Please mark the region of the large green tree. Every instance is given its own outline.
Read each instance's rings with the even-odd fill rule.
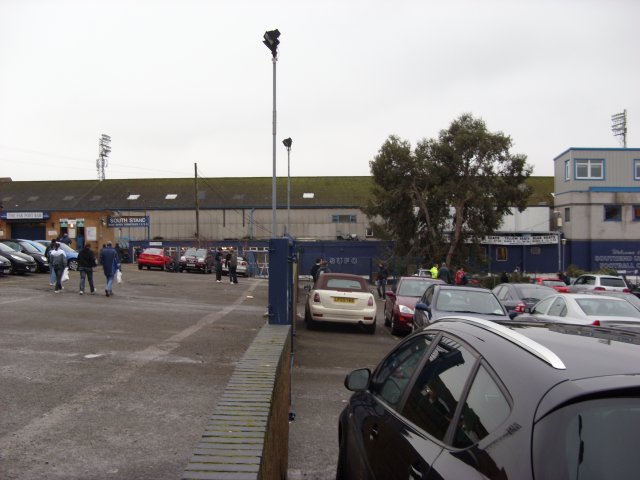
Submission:
[[[387,139],[370,165],[374,183],[372,200],[365,210],[370,217],[381,220],[374,225],[379,234],[396,240],[399,253],[424,256],[431,260],[463,263],[467,257],[481,251],[480,242],[483,237],[496,231],[511,208],[524,209],[531,191],[525,182],[533,169],[527,164],[525,155],[510,153],[512,139],[501,132],[489,132],[484,121],[464,113],[436,138],[419,141],[413,152],[409,142],[392,135]]]

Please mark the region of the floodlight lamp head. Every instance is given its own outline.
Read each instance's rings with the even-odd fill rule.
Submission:
[[[291,138],[287,138],[282,141],[284,142],[282,142],[287,149],[287,150],[291,150],[290,149],[292,145],[292,140]]]
[[[277,48],[280,43],[278,39],[281,33],[276,29],[274,30],[265,32],[264,37],[263,43],[271,50],[273,57],[277,57]]]

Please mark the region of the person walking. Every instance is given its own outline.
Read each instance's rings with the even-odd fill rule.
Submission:
[[[50,268],[54,269],[55,279],[55,286],[54,293],[59,293],[62,289],[62,277],[65,269],[67,265],[66,256],[65,252],[62,250],[57,242],[51,242],[51,248],[49,254],[49,262]]]
[[[96,257],[90,247],[90,243],[86,243],[80,251],[78,255],[78,270],[80,274],[79,294],[83,296],[85,288],[85,278],[87,279],[90,287],[90,293],[95,295],[95,288],[93,280],[93,268],[96,264]]]
[[[379,298],[384,299],[385,297],[385,293],[388,277],[388,270],[382,261],[378,263],[377,283],[377,289]]]
[[[444,261],[441,265],[440,269],[439,269],[437,278],[442,280],[446,283],[448,284],[452,284],[453,283],[451,273],[447,266],[445,262]]]
[[[219,283],[221,282],[222,274],[222,269],[223,251],[222,247],[218,247],[214,257],[214,264],[216,276],[216,282]]]
[[[107,297],[113,295],[113,281],[117,271],[121,270],[120,260],[117,251],[114,249],[111,241],[109,241],[100,253],[100,263],[103,267],[103,271],[107,281],[105,289],[105,293]]]
[[[54,239],[46,246],[45,253],[44,252],[45,257],[49,260],[50,280],[50,286],[54,286],[55,285],[56,279],[55,271],[53,267],[50,262],[50,253],[54,244],[56,243],[56,240]]]
[[[230,256],[228,256],[228,263],[227,261],[229,275],[229,279],[231,284],[238,284],[237,275],[237,264],[238,258],[236,253],[234,247],[230,247]]]

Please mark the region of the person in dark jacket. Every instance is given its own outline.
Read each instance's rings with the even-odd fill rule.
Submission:
[[[218,247],[214,257],[214,263],[216,275],[216,282],[220,284],[222,276],[223,251],[222,247]]]
[[[385,299],[385,292],[388,278],[389,274],[388,275],[388,270],[383,262],[379,262],[378,266],[377,279],[377,291],[380,299]]]
[[[447,266],[446,263],[443,262],[438,272],[438,279],[440,279],[444,281],[444,282],[448,284],[452,284],[453,282],[452,276],[450,271]]]
[[[238,258],[236,253],[234,247],[230,247],[230,253],[227,258],[227,262],[229,279],[231,284],[238,284],[237,275],[237,264]]]
[[[105,293],[107,297],[113,295],[113,281],[116,274],[121,268],[120,261],[117,251],[113,247],[112,242],[109,241],[100,253],[100,263],[102,266],[107,282],[105,289]]]
[[[312,267],[310,271],[310,274],[314,283],[317,278],[318,270],[320,269],[322,260],[319,256],[317,259],[316,257],[315,263]]]
[[[80,274],[79,294],[83,296],[85,288],[85,278],[88,279],[91,294],[95,294],[95,289],[93,279],[93,268],[96,264],[96,259],[95,255],[91,249],[89,243],[86,243],[80,251],[78,255],[78,270]]]

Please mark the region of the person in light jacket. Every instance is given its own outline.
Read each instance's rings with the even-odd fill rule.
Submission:
[[[113,247],[112,242],[109,241],[100,253],[100,263],[103,267],[103,271],[107,281],[105,291],[106,296],[108,297],[113,295],[113,281],[116,274],[121,268],[120,260],[117,252]]]
[[[67,261],[65,252],[59,246],[58,242],[51,242],[51,248],[49,252],[49,262],[50,268],[54,270],[55,276],[55,286],[54,293],[59,293],[62,289],[62,276],[67,265]]]

